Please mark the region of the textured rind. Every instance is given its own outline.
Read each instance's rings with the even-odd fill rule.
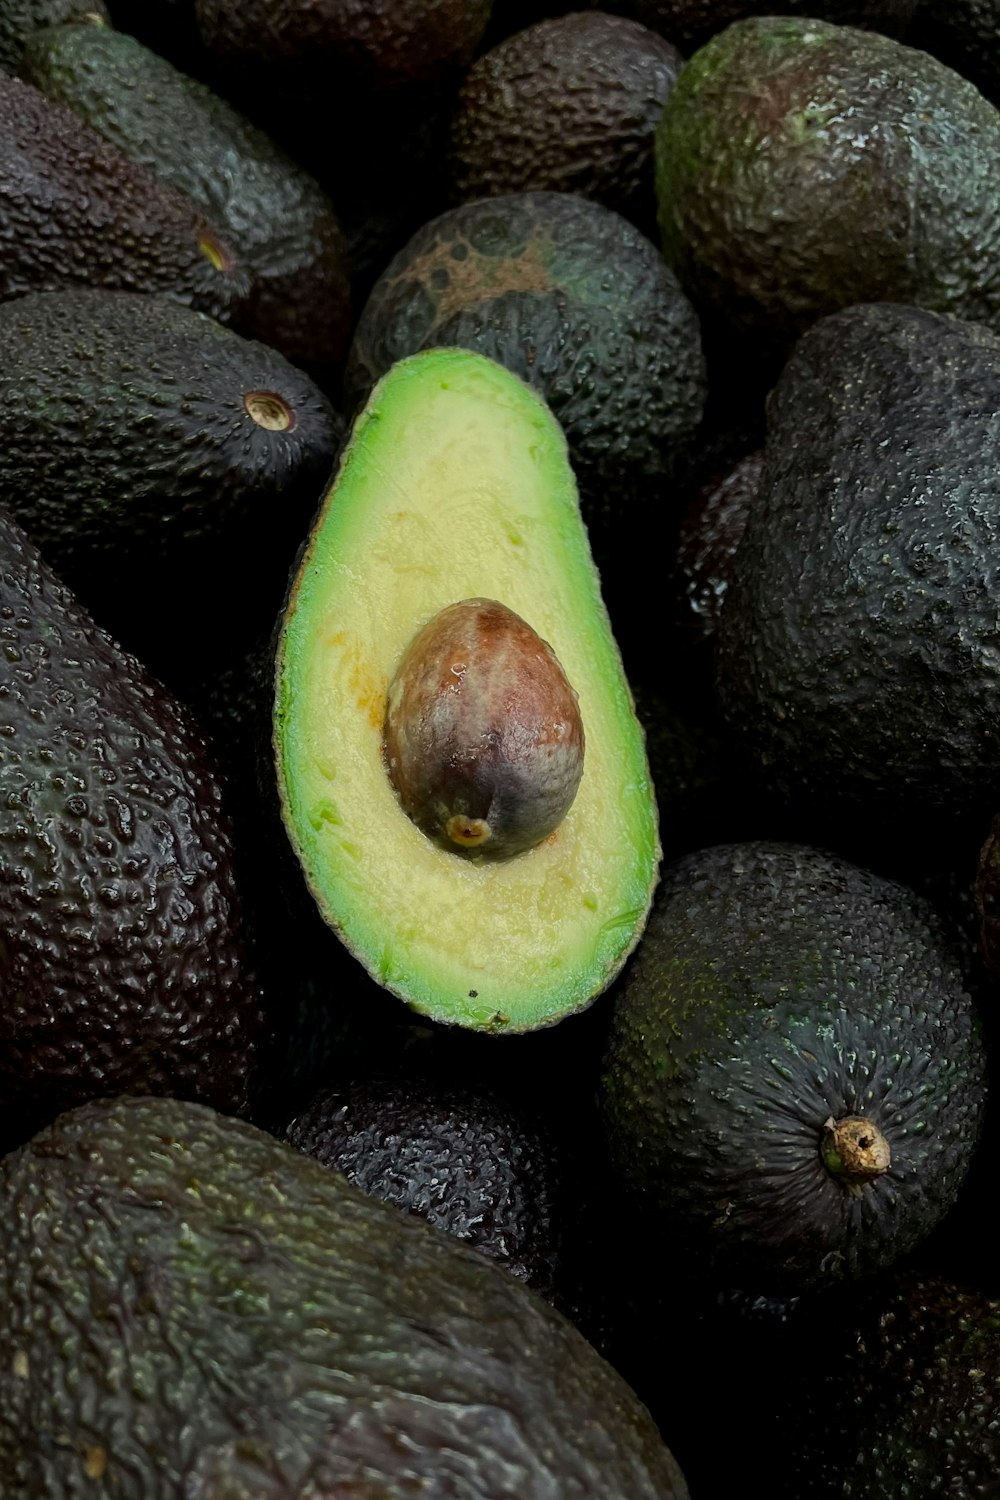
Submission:
[[[35,30],[75,19],[85,11],[108,22],[108,12],[103,0],[6,0],[0,8],[0,68],[9,73],[17,73],[20,69],[25,41]]]
[[[997,15],[994,0],[921,0],[916,16],[911,40],[912,44],[930,52],[973,82],[995,103],[1000,97],[1000,46],[998,42]]]
[[[599,12],[580,12],[536,24],[506,39],[470,66],[459,93],[450,127],[448,164],[451,196],[456,201],[525,190],[554,190],[580,193],[651,227],[655,222],[652,161],[653,134],[666,98],[682,65],[681,54],[668,41],[632,20]]]
[[[809,1495],[811,1500],[885,1500],[886,1496],[949,1497],[953,1500],[991,1500],[996,1493],[1000,1448],[1000,1304],[976,1290],[939,1277],[909,1270],[881,1278],[826,1307],[804,1310],[798,1339],[826,1352],[825,1359],[806,1353],[805,1372],[791,1409],[791,1437],[782,1450],[788,1461],[788,1495]]]
[[[770,398],[766,464],[719,625],[717,661],[722,706],[776,786],[814,806],[890,818],[976,815],[987,828],[1000,788],[1000,738],[995,731],[1000,658],[996,608],[1000,538],[997,473],[992,458],[1000,438],[1000,339],[989,330],[909,307],[875,305],[852,308],[821,322],[801,340]]]
[[[261,338],[298,363],[333,363],[345,353],[349,329],[350,297],[345,241],[330,201],[319,185],[260,130],[204,84],[186,76],[132,37],[101,25],[66,25],[35,33],[25,48],[22,77],[69,108],[125,154],[164,183],[187,194],[212,223],[217,224],[254,276],[253,293],[237,319],[241,332]]]
[[[225,320],[250,290],[250,277],[188,198],[151,177],[67,109],[20,80],[0,74],[0,122],[5,146],[0,163],[0,239],[4,245],[0,269],[0,301],[30,292],[80,286],[119,288],[161,295]],[[231,262],[230,269],[217,269],[199,244],[209,240]]]
[[[126,1099],[75,1111],[3,1163],[0,1181],[5,1236],[0,1268],[0,1327],[7,1356],[0,1364],[0,1448],[5,1500],[82,1500],[95,1494],[93,1471],[116,1500],[312,1500],[349,1494],[387,1500],[425,1493],[462,1500],[685,1500],[687,1488],[647,1413],[621,1380],[562,1318],[486,1258],[363,1194],[324,1167],[254,1129],[192,1105]]]
[[[566,1163],[541,1117],[484,1089],[436,1079],[410,1070],[404,1078],[369,1077],[320,1092],[282,1131],[285,1140],[348,1178],[367,1193],[421,1217],[492,1258],[551,1300],[556,1290],[569,1205],[565,1198]]]
[[[490,18],[491,0],[411,0],[404,6],[397,0],[288,0],[279,6],[268,0],[194,0],[201,37],[210,49],[226,59],[262,59],[270,65],[301,65],[316,70],[333,67],[362,87],[391,89],[406,85],[430,85],[463,68],[470,60]]]
[[[377,380],[397,359],[432,346],[460,346],[485,354],[512,371],[541,394],[564,430],[589,520],[623,521],[623,508],[660,495],[701,419],[707,380],[696,314],[655,247],[618,213],[570,194],[532,191],[483,199],[447,211],[419,230],[381,275],[358,322],[345,380],[348,404],[359,404]]]
[[[1000,204],[995,191],[995,163],[1000,146],[1000,113],[969,83],[928,55],[878,34],[808,19],[765,17],[735,23],[692,57],[668,98],[654,145],[664,254],[699,307],[768,338],[793,337],[818,317],[859,301],[908,302],[982,322],[1000,321]]]
[[[96,1095],[122,1091],[171,1093],[205,1100],[226,1110],[245,1107],[262,1023],[259,1000],[243,959],[239,901],[232,879],[229,835],[217,780],[200,736],[167,693],[91,621],[6,513],[0,513],[0,991],[0,1073],[4,1110],[30,1120]]]
[[[240,573],[243,588],[251,591],[263,564],[286,554],[275,576],[277,598],[267,600],[267,619],[277,610],[286,572],[329,476],[341,430],[339,419],[312,381],[269,346],[249,341],[188,308],[133,293],[77,290],[26,296],[0,306],[0,482],[8,504],[50,563],[100,621],[143,657],[160,649],[158,636],[190,634],[235,611],[227,590],[212,589],[221,562]],[[281,396],[295,417],[286,431],[265,430],[248,414],[243,397],[257,389]],[[191,620],[188,597],[178,599],[178,578],[202,596],[198,618]]]
[[[979,1137],[985,1094],[985,1059],[977,1020],[959,968],[930,907],[908,889],[803,845],[752,843],[719,846],[685,857],[665,873],[642,944],[619,990],[603,1074],[603,1106],[614,1158],[630,1193],[676,1248],[738,1286],[788,1296],[888,1266],[929,1232],[954,1202]],[[856,1193],[844,1190],[822,1164],[818,1144],[827,1118],[862,1114],[882,1131],[893,1155],[889,1171]]]

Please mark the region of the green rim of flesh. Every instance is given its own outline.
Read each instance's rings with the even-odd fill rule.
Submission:
[[[656,814],[643,737],[602,600],[561,429],[546,406],[519,378],[480,354],[439,348],[402,360],[376,386],[353,431],[314,527],[290,594],[277,654],[274,744],[283,818],[322,915],[379,983],[431,1018],[475,1029],[518,1032],[544,1026],[586,1006],[607,986],[639,939],[650,905],[659,859]],[[412,635],[445,605],[476,595],[500,600],[524,618],[553,648],[579,698],[586,739],[583,778],[564,822],[538,846],[503,863],[472,863],[432,844],[407,817],[396,798],[381,758],[382,724],[388,684]]]

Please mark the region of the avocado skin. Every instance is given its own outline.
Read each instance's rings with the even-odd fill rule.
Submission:
[[[189,1103],[125,1098],[75,1110],[3,1163],[0,1183],[6,1232],[0,1266],[0,1323],[10,1356],[0,1372],[0,1450],[7,1500],[80,1500],[94,1491],[87,1464],[120,1500],[167,1500],[225,1494],[229,1500],[283,1500],[290,1495],[361,1493],[382,1500],[424,1491],[463,1500],[584,1500],[685,1500],[687,1488],[650,1418],[622,1381],[558,1314],[484,1257],[355,1189],[337,1174],[247,1125]]]
[[[985,1056],[977,1017],[965,988],[959,959],[933,909],[905,887],[806,846],[763,841],[701,849],[666,870],[640,947],[618,991],[602,1075],[602,1106],[613,1159],[637,1211],[675,1256],[751,1293],[790,1296],[884,1268],[927,1235],[952,1205],[971,1161],[981,1128],[985,1093]],[[887,1137],[893,1157],[888,1172],[856,1193],[845,1190],[822,1164],[818,1145],[827,1118],[865,1115]]]
[[[48,28],[28,39],[21,71],[22,77],[65,106],[160,181],[185,193],[223,234],[253,275],[253,291],[233,323],[241,332],[276,347],[292,361],[309,366],[336,366],[345,354],[350,328],[350,290],[344,237],[329,200],[318,184],[267,136],[205,84],[188,77],[132,37],[100,25],[67,25]]]
[[[91,1096],[128,1090],[192,1096],[233,1112],[248,1107],[264,1024],[260,1002],[245,956],[239,895],[233,883],[231,843],[219,783],[201,736],[173,698],[91,620],[5,511],[0,514],[0,631],[6,667],[0,690],[0,841],[5,852],[0,881],[0,1065],[4,1129],[24,1138],[25,1128]]]
[[[1000,43],[998,39],[996,6],[991,0],[926,0],[920,0],[910,40],[913,45],[929,52],[972,82],[995,104],[1000,99]]]
[[[0,75],[0,128],[6,145],[0,163],[0,229],[5,247],[0,273],[0,301],[30,292],[83,285],[134,290],[161,295],[225,321],[250,289],[249,275],[187,198],[153,179],[69,111],[20,79]],[[229,268],[217,269],[198,245],[207,238],[229,260]]]
[[[1000,754],[995,728],[999,665],[996,655],[997,478],[991,456],[1000,440],[1000,340],[988,329],[913,308],[885,304],[854,307],[824,320],[801,339],[770,398],[765,465],[717,632],[717,679],[724,715],[784,797],[840,831],[865,825],[903,837],[909,824],[924,839],[932,826],[957,830],[964,820],[978,828],[976,848],[995,810]]]
[[[666,98],[682,65],[681,53],[665,39],[630,19],[598,11],[577,13],[535,24],[507,39],[474,62],[465,75],[451,119],[448,166],[452,202],[532,189],[574,192],[600,202],[632,219],[646,233],[655,234],[652,152],[653,135]]]
[[[85,12],[106,22],[110,18],[103,0],[61,0],[6,0],[0,11],[0,69],[10,73],[19,73],[25,42],[36,30],[75,19]]]
[[[615,7],[635,16],[646,25],[668,36],[687,53],[696,49],[733,22],[757,13],[772,15],[798,14],[818,18],[831,23],[872,29],[891,36],[899,36],[905,33],[921,0],[632,0],[628,5]]]
[[[643,646],[656,626],[655,587],[662,561],[657,550],[636,547],[636,539],[670,504],[664,497],[687,454],[705,406],[706,376],[698,319],[675,278],[652,243],[618,213],[569,193],[526,192],[476,200],[444,212],[416,233],[380,276],[358,321],[345,375],[345,410],[359,406],[379,377],[399,358],[433,346],[459,346],[487,355],[513,372],[542,395],[565,432],[592,548],[615,631],[627,660],[630,639]]]
[[[819,317],[850,304],[883,300],[914,304],[990,324],[1000,319],[1000,211],[995,192],[995,160],[1000,147],[1000,115],[972,85],[928,55],[873,32],[801,18],[760,17],[734,23],[692,56],[668,98],[656,137],[656,175],[664,253],[699,309],[768,345],[787,343]]]
[[[276,618],[292,561],[329,477],[342,429],[341,421],[309,377],[263,343],[253,342],[184,306],[130,292],[73,290],[29,295],[0,306],[0,484],[12,510],[53,567],[104,627],[179,689],[196,673],[206,673]],[[279,395],[295,416],[287,431],[267,430],[252,419],[243,399],[256,390]],[[220,571],[239,575],[239,598],[219,586]]]

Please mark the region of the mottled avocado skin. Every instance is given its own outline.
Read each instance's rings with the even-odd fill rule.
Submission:
[[[312,380],[273,349],[246,339],[189,309],[136,293],[75,290],[28,295],[0,306],[0,485],[10,507],[50,563],[98,620],[149,666],[174,681],[219,660],[223,646],[270,627],[280,606],[289,568],[331,472],[342,424]],[[220,570],[239,578],[238,591],[219,586]]]
[[[20,79],[0,74],[0,127],[5,145],[0,161],[0,232],[5,250],[0,264],[0,301],[30,292],[81,286],[127,289],[165,296],[225,321],[251,288],[249,274],[188,198],[154,179],[65,108]]]
[[[107,23],[108,12],[103,0],[6,0],[0,10],[0,68],[9,73],[19,73],[25,42],[37,30],[74,20],[86,13],[93,18]]]
[[[0,1210],[6,1228],[0,1258],[0,1448],[5,1500],[80,1500],[101,1492],[120,1500],[272,1500],[349,1495],[384,1500],[422,1494],[470,1500],[686,1500],[687,1488],[644,1407],[566,1321],[497,1266],[433,1228],[366,1197],[340,1176],[251,1127],[175,1101],[125,1099],[76,1110],[2,1164]]]
[[[253,274],[254,287],[235,324],[242,333],[265,340],[293,361],[311,366],[337,365],[345,352],[349,330],[350,294],[345,241],[331,203],[317,183],[263,133],[204,84],[187,77],[134,38],[102,25],[65,25],[41,30],[28,40],[20,73],[26,80],[71,109],[121,151],[161,181],[185,193],[228,240]]]
[[[772,343],[793,338],[818,317],[854,303],[884,300],[915,304],[986,323],[1000,321],[1000,200],[996,192],[995,162],[1000,151],[1000,113],[969,83],[928,55],[879,34],[808,19],[767,16],[734,23],[692,57],[667,100],[656,138],[657,189],[664,251],[698,308]]]
[[[218,782],[201,738],[174,700],[92,622],[7,514],[0,512],[0,844],[5,852],[0,873],[0,1132],[24,1138],[25,1126],[89,1097],[129,1090],[200,1098],[228,1111],[246,1108],[262,1020],[256,988],[246,968],[228,828]]]
[[[997,558],[1000,547],[1000,483],[993,457],[1000,442],[1000,340],[991,330],[913,308],[883,304],[852,308],[820,322],[799,343],[770,398],[765,466],[718,627],[718,685],[726,718],[741,734],[774,786],[841,826],[872,820],[894,828],[975,818],[981,840],[995,810],[1000,767],[996,709],[1000,675],[997,647]]]
[[[932,909],[911,891],[838,858],[801,845],[754,842],[703,849],[679,861],[665,874],[641,945],[618,993],[603,1073],[603,1106],[613,1157],[637,1208],[669,1250],[724,1284],[786,1296],[857,1277],[889,1264],[930,1232],[954,1202],[980,1134],[985,1092],[985,1053],[961,968]],[[826,1121],[861,1115],[881,1132],[892,1151],[888,1171],[857,1189],[846,1186],[825,1167],[819,1149]]]

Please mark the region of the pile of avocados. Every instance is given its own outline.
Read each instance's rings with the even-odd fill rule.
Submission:
[[[756,1490],[779,1500],[988,1500],[1000,1469],[1000,1281],[991,1244],[1000,937],[1000,19],[985,4],[499,0],[0,0],[0,1491],[13,1500],[703,1500]]]

